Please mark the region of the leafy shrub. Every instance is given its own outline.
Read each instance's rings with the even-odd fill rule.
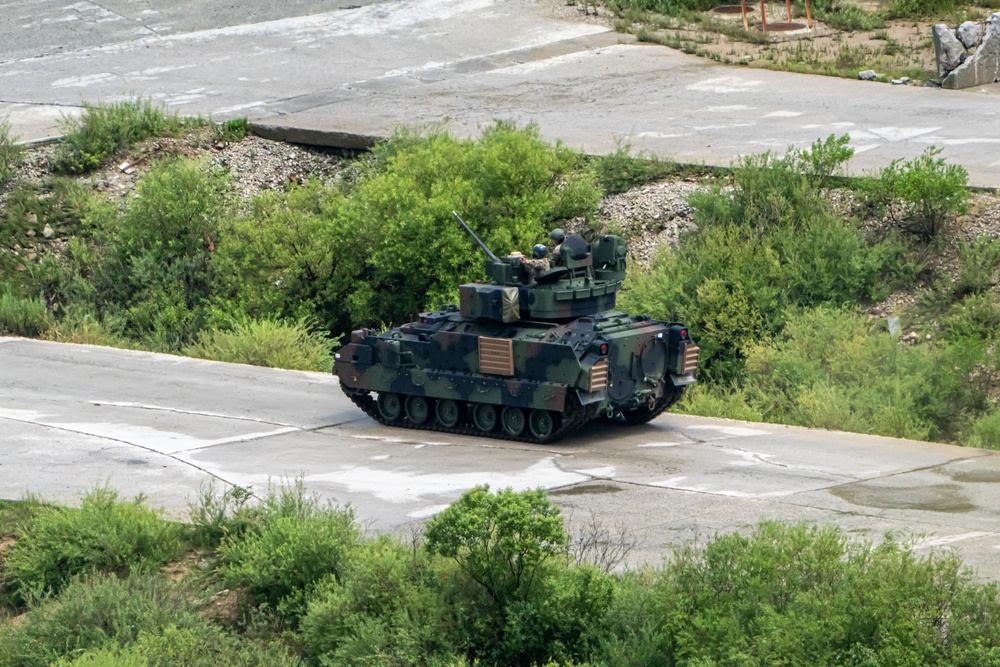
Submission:
[[[960,264],[958,278],[954,288],[955,294],[959,296],[970,294],[980,294],[992,288],[996,283],[995,276],[1000,263],[1000,241],[979,237],[970,242],[960,241],[959,248],[959,256]]]
[[[949,340],[958,341],[965,339],[974,341],[979,340],[991,341],[996,339],[1000,333],[1000,304],[997,304],[992,294],[972,294],[949,308],[943,321],[943,326],[946,336]]]
[[[516,492],[509,488],[490,494],[488,486],[479,486],[467,492],[429,522],[426,529],[427,547],[432,552],[455,559],[462,569],[489,594],[499,607],[525,597],[525,588],[545,561],[564,552],[567,538],[560,514],[560,508],[551,502],[543,490]]]
[[[355,551],[339,578],[329,577],[318,586],[301,624],[301,638],[306,655],[322,664],[376,664],[389,666],[444,664],[453,658],[455,649],[450,645],[451,625],[444,598],[440,592],[439,575],[424,552],[405,547],[391,538],[383,536],[365,543]]]
[[[978,341],[962,341],[948,345],[902,345],[885,333],[876,333],[864,318],[848,310],[820,307],[790,317],[782,334],[773,341],[755,346],[748,356],[741,395],[768,421],[916,439],[936,439],[952,436],[960,430],[967,414],[982,410],[991,387],[970,381],[971,375],[985,358],[985,344]]]
[[[924,242],[928,242],[939,237],[957,215],[967,212],[968,174],[960,165],[948,165],[943,158],[935,158],[942,150],[930,146],[921,156],[910,161],[895,160],[877,173],[876,177],[863,180],[861,190],[863,197],[878,215],[885,215],[898,228],[914,235]]]
[[[224,214],[226,178],[222,172],[206,170],[196,162],[184,160],[164,160],[157,163],[141,180],[125,212],[114,222],[109,234],[109,245],[99,288],[105,312],[122,313],[127,334],[135,338],[150,340],[153,346],[173,351],[187,343],[204,325],[213,284],[212,253],[219,225],[218,218]]]
[[[965,443],[968,446],[990,449],[1000,449],[1000,411],[995,410],[976,420],[972,425],[970,433]]]
[[[59,596],[29,610],[23,622],[14,627],[0,627],[0,667],[43,667],[60,658],[69,658],[76,652],[105,649],[111,652],[116,647],[134,642],[144,633],[158,634],[165,628],[200,628],[203,623],[196,611],[173,586],[152,575],[134,574],[125,578],[115,576],[78,578],[71,580]]]
[[[146,99],[129,99],[110,104],[83,104],[84,112],[80,117],[65,117],[61,123],[65,136],[53,163],[56,170],[68,173],[84,173],[97,169],[105,158],[118,150],[129,147],[149,137],[177,135],[183,127],[183,121],[175,115],[169,115]]]
[[[891,664],[933,665],[990,664],[997,656],[999,602],[996,585],[978,586],[953,553],[920,557],[908,546],[888,536],[881,544],[850,542],[839,528],[763,521],[747,535],[733,534],[713,537],[704,548],[684,547],[676,551],[660,575],[649,571],[624,575],[607,623],[616,641],[604,643],[601,663],[634,666],[656,664],[724,665],[805,664],[821,667]]]
[[[663,14],[672,15],[693,11],[704,11],[715,7],[718,3],[713,0],[609,0],[607,4],[609,8],[619,12],[627,10],[642,10],[651,11]]]
[[[49,329],[45,333],[44,337],[49,340],[66,343],[115,347],[127,347],[127,342],[118,335],[109,321],[99,319],[94,313],[75,307],[71,307],[64,310],[63,316]]]
[[[0,186],[7,182],[14,174],[23,157],[23,152],[20,146],[16,143],[17,137],[12,132],[10,123],[6,120],[0,120]]]
[[[183,348],[182,354],[190,357],[284,369],[316,371],[330,371],[333,362],[332,349],[337,343],[323,332],[311,332],[304,321],[296,323],[244,320],[235,324],[232,330],[213,329],[200,331],[195,342]]]
[[[673,162],[642,152],[635,156],[631,155],[631,145],[627,143],[620,143],[613,153],[595,158],[593,164],[598,186],[606,193],[612,194],[626,191],[640,184],[663,178],[674,172],[677,167]]]
[[[304,496],[301,484],[276,495],[272,493],[262,506],[256,509],[246,508],[239,517],[245,524],[246,528],[225,538],[218,550],[219,570],[228,588],[243,587],[259,603],[265,603],[277,611],[294,626],[305,611],[307,598],[318,583],[328,577],[340,578],[351,551],[358,541],[359,533],[351,510],[319,505],[317,500]]]
[[[73,576],[85,572],[98,571],[125,574],[133,570],[160,564],[177,555],[179,525],[164,521],[157,512],[144,506],[141,497],[131,501],[120,501],[116,492],[105,486],[96,488],[83,496],[80,509],[47,508],[36,516],[33,523],[5,554],[3,580],[23,599],[42,593],[59,592]]]
[[[652,261],[648,272],[632,272],[620,301],[626,309],[667,320],[685,322],[697,335],[702,352],[702,370],[709,378],[730,383],[739,377],[750,348],[782,331],[789,309],[823,304],[844,305],[885,296],[893,283],[914,275],[905,246],[891,238],[870,244],[861,229],[835,218],[820,191],[827,177],[835,173],[851,152],[842,139],[817,142],[807,151],[791,151],[782,158],[767,154],[742,159],[733,171],[734,189],[691,196],[697,230],[685,236],[679,246],[663,249]]]
[[[6,283],[0,283],[0,335],[4,334],[28,337],[36,337],[48,329],[51,325],[51,321],[45,301],[42,297],[32,298],[25,298],[16,294],[12,286]]]

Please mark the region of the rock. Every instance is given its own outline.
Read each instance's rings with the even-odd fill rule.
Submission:
[[[29,225],[36,225],[38,221],[37,215],[34,213],[29,213],[27,217]]]
[[[858,77],[861,80],[874,80],[877,76],[874,70],[867,70],[859,72]]]
[[[985,34],[974,55],[970,57],[942,80],[942,87],[953,89],[965,88],[994,83],[1000,80],[1000,13],[995,13],[987,20]]]
[[[982,40],[982,29],[978,23],[970,21],[966,21],[959,26],[956,31],[956,36],[960,42],[964,45],[966,49],[971,49],[979,46]]]
[[[54,235],[54,231],[47,223],[44,228],[42,233],[45,238],[48,239],[52,238]]]
[[[36,234],[36,233],[33,229],[29,229],[26,233],[26,236],[30,237],[34,237]]]
[[[899,80],[901,84],[905,84],[904,85],[909,83],[911,79],[908,77],[901,77]]]
[[[900,79],[894,79],[890,81],[892,85],[904,85],[905,82]]]
[[[939,76],[943,78],[949,73],[963,63],[967,57],[965,48],[948,26],[944,24],[935,24],[932,30]]]

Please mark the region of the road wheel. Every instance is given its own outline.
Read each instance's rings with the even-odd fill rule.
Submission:
[[[431,414],[430,400],[423,396],[411,396],[407,398],[405,407],[406,415],[411,424],[419,426],[427,422]]]
[[[532,436],[541,441],[545,440],[553,434],[555,426],[554,414],[546,410],[536,409],[531,411],[529,418],[529,429]]]
[[[498,418],[496,408],[490,404],[476,404],[473,410],[473,421],[476,428],[483,432],[490,432],[494,430],[497,424]]]
[[[377,401],[377,408],[379,413],[386,421],[393,422],[399,419],[403,409],[402,401],[399,395],[391,392],[380,392]]]
[[[517,407],[507,406],[502,410],[501,418],[503,430],[509,435],[515,437],[520,436],[525,429],[526,421],[523,410]]]
[[[461,409],[456,401],[449,399],[442,399],[437,402],[436,409],[436,414],[438,422],[443,426],[447,428],[453,428],[459,423],[461,416]]]

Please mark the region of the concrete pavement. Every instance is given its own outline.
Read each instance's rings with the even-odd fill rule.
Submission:
[[[969,171],[972,185],[1000,186],[1000,126],[995,85],[972,91],[949,91],[791,74],[720,65],[662,47],[636,44],[600,25],[570,19],[561,0],[393,0],[347,4],[313,0],[278,3],[255,0],[240,4],[240,11],[210,9],[192,0],[168,8],[150,1],[81,2],[68,7],[52,0],[0,0],[0,116],[7,115],[24,141],[56,135],[58,115],[87,102],[109,101],[132,95],[148,96],[179,112],[224,118],[247,115],[267,136],[354,147],[390,133],[397,124],[438,124],[460,135],[474,135],[496,118],[538,123],[542,134],[590,153],[609,152],[622,142],[685,162],[727,165],[740,155],[807,145],[831,134],[850,134],[857,154],[850,166],[854,174],[884,166],[894,159],[915,157],[932,144]]]
[[[858,538],[878,539],[889,529],[915,537],[919,550],[954,546],[983,579],[1000,579],[998,514],[1000,510],[1000,454],[991,451],[867,436],[667,414],[642,427],[626,428],[598,424],[558,444],[543,446],[382,427],[364,415],[343,396],[333,375],[276,370],[96,347],[0,337],[0,498],[17,498],[28,492],[72,504],[92,486],[107,481],[127,497],[142,492],[154,503],[182,515],[204,483],[247,485],[257,492],[298,477],[312,493],[355,507],[360,520],[377,530],[406,532],[479,483],[519,489],[545,487],[563,507],[574,531],[595,520],[607,529],[623,528],[641,539],[632,561],[657,562],[670,546],[744,528],[764,518],[835,523]]]

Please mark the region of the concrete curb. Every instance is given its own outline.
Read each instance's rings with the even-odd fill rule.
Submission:
[[[318,130],[265,123],[249,123],[248,127],[249,131],[256,135],[266,139],[291,143],[351,150],[369,150],[379,142],[387,138],[385,136],[367,135],[346,132]]]

